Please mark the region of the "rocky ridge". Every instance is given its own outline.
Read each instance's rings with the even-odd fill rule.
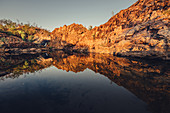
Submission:
[[[104,53],[108,53],[116,55],[126,56],[139,57],[144,57],[159,58],[163,59],[168,60],[170,59],[170,30],[169,25],[170,17],[169,19],[170,13],[170,2],[167,0],[139,0],[134,4],[126,9],[121,11],[110,19],[109,21],[102,25],[98,27],[96,27],[91,30],[87,30],[83,25],[75,24],[70,25],[57,28],[51,33],[52,41],[51,47],[52,46],[59,49],[64,49],[70,51],[89,52]]]

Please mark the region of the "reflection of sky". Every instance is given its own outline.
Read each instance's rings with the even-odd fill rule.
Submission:
[[[65,24],[77,23],[81,23],[87,27],[90,25],[97,26],[106,22],[107,22],[112,15],[112,10],[116,13],[120,12],[119,11],[128,7],[138,0],[0,0],[0,19],[6,18],[15,21],[18,19],[23,22],[27,22],[28,21],[31,23],[37,23],[38,25],[48,29],[52,30],[57,27],[62,26]]]
[[[110,80],[103,76],[104,75],[97,74],[92,71],[87,69],[83,72],[78,73],[68,72],[60,70],[55,67],[52,67],[45,69],[41,72],[37,72],[33,74],[28,74],[25,78],[21,77],[13,79],[8,79],[4,81],[0,81],[0,106],[3,107],[2,112],[6,107],[11,107],[10,104],[12,104],[12,110],[20,104],[21,104],[19,108],[24,110],[24,108],[34,108],[34,112],[37,109],[41,109],[42,111],[47,108],[50,110],[54,110],[58,111],[57,113],[69,111],[76,113],[83,113],[83,111],[86,113],[94,112],[101,113],[114,113],[112,112],[119,113],[146,113],[146,104],[140,100],[135,96],[124,88],[119,86],[114,83],[111,84]],[[31,109],[27,109],[27,112],[31,112]]]

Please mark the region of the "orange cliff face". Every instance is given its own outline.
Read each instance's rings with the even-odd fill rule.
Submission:
[[[71,44],[76,45],[78,41],[79,43],[80,39],[81,38],[85,35],[84,34],[88,31],[83,25],[75,24],[75,23],[68,26],[65,25],[65,26],[58,28],[57,28],[53,31],[52,32],[53,37],[54,35],[53,40],[56,36],[59,40],[67,42]]]
[[[127,56],[140,57],[153,57],[164,59],[169,59],[170,53],[169,54],[170,40],[170,29],[169,31],[170,21],[169,14],[170,8],[170,4],[169,0],[139,0],[130,7],[126,9],[121,11],[110,19],[109,21],[102,25],[98,27],[96,27],[89,31],[83,26],[78,24],[74,24],[57,28],[51,33],[52,39],[52,46],[60,49],[64,48],[71,51],[77,50],[81,52],[85,50],[89,52],[104,53],[109,53],[117,55]]]

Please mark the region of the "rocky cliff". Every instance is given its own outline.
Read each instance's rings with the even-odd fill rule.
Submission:
[[[127,56],[140,57],[144,57],[159,58],[168,60],[170,56],[170,30],[169,25],[170,17],[169,19],[170,13],[170,4],[169,0],[139,0],[130,7],[126,9],[121,11],[110,19],[109,21],[102,25],[98,27],[96,27],[89,31],[84,27],[82,25],[74,24],[57,28],[51,33],[52,37],[52,46],[61,49],[65,49],[71,51],[84,51],[102,53],[110,53],[116,55]]]

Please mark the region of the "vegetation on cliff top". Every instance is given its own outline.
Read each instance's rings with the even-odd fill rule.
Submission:
[[[47,30],[39,28],[36,24],[32,25],[30,23],[26,24],[21,23],[17,22],[17,23],[12,21],[8,19],[9,20],[5,19],[1,19],[3,20],[0,20],[0,32],[7,33],[8,35],[12,35],[17,36],[21,38],[25,41],[31,41],[29,42],[33,41],[34,36],[36,33],[41,31],[42,32],[50,34],[51,33]]]

